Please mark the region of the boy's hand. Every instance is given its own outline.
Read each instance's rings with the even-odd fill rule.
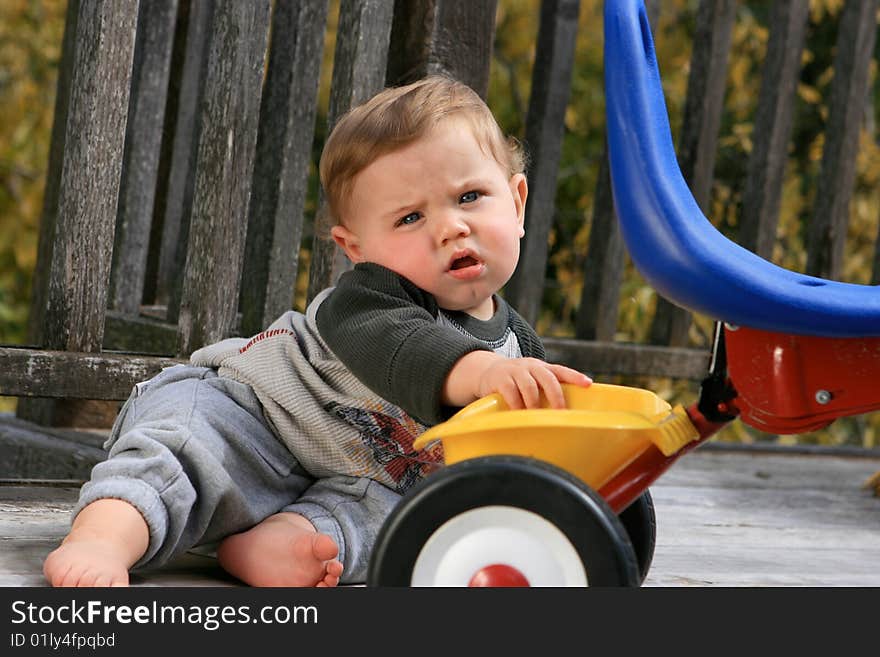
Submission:
[[[586,387],[592,383],[591,379],[582,373],[561,365],[547,363],[538,359],[530,358],[507,359],[501,358],[486,369],[479,380],[477,396],[482,397],[498,391],[511,410],[540,408],[540,393],[543,392],[552,408],[558,409],[565,408],[565,400],[560,383],[569,383]]]
[[[588,387],[593,381],[583,373],[561,365],[548,363],[534,358],[509,359],[487,351],[474,351],[461,358],[451,370],[444,388],[444,403],[456,406],[463,406],[477,399],[496,392],[501,394],[510,409],[539,408],[541,391],[545,395],[551,408],[560,409],[566,407],[561,383],[567,383]]]

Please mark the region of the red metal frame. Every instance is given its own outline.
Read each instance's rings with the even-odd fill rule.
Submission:
[[[832,338],[775,333],[743,327],[735,329],[725,327],[728,375],[736,389],[737,397],[733,401],[743,422],[757,429],[770,433],[788,434],[807,432],[822,428],[838,418],[880,409],[880,337],[850,338]]]
[[[700,437],[670,457],[652,447],[602,487],[599,492],[615,512],[619,513],[638,497],[679,458],[706,440],[737,416],[748,425],[768,433],[791,434],[820,429],[838,418],[880,409],[880,337],[854,338],[830,338],[777,333],[742,327],[724,327],[723,355],[726,380],[721,393],[716,385],[708,400],[704,385],[704,399],[686,409]]]
[[[652,446],[597,491],[617,515],[634,501],[661,475],[682,456],[701,444],[730,422],[713,422],[705,418],[695,403],[686,409],[689,418],[701,436],[670,456],[666,456],[657,448]]]

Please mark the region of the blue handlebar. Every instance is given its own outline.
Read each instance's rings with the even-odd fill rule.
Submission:
[[[834,337],[861,337],[880,336],[880,286],[849,284],[800,274],[774,265],[721,235],[703,215],[682,175],[676,159],[649,23],[642,0],[606,0],[604,11],[605,48],[604,53],[608,143],[613,195],[624,241],[636,267],[655,290],[678,305],[736,325],[786,333]]]

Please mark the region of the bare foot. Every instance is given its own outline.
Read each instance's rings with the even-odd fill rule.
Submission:
[[[112,544],[100,537],[81,532],[71,532],[61,545],[46,558],[43,570],[46,578],[53,587],[82,587],[127,586],[129,582],[128,565],[118,549]]]
[[[77,516],[69,533],[60,546],[48,555],[44,563],[43,572],[48,582],[54,587],[88,587],[127,586],[129,582],[128,570],[144,553],[148,545],[149,537],[147,525],[138,511],[126,502],[114,499],[95,501],[85,507]]]
[[[332,538],[325,534],[319,534],[308,520],[296,513],[275,513],[247,531],[227,537],[219,545],[217,553],[221,566],[231,574],[252,586],[275,587],[331,587],[337,585],[344,567],[337,559],[338,547]]]

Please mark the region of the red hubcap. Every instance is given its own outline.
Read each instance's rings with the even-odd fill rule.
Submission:
[[[525,576],[517,569],[505,564],[494,564],[485,567],[476,572],[469,582],[468,587],[529,587],[529,583]]]

